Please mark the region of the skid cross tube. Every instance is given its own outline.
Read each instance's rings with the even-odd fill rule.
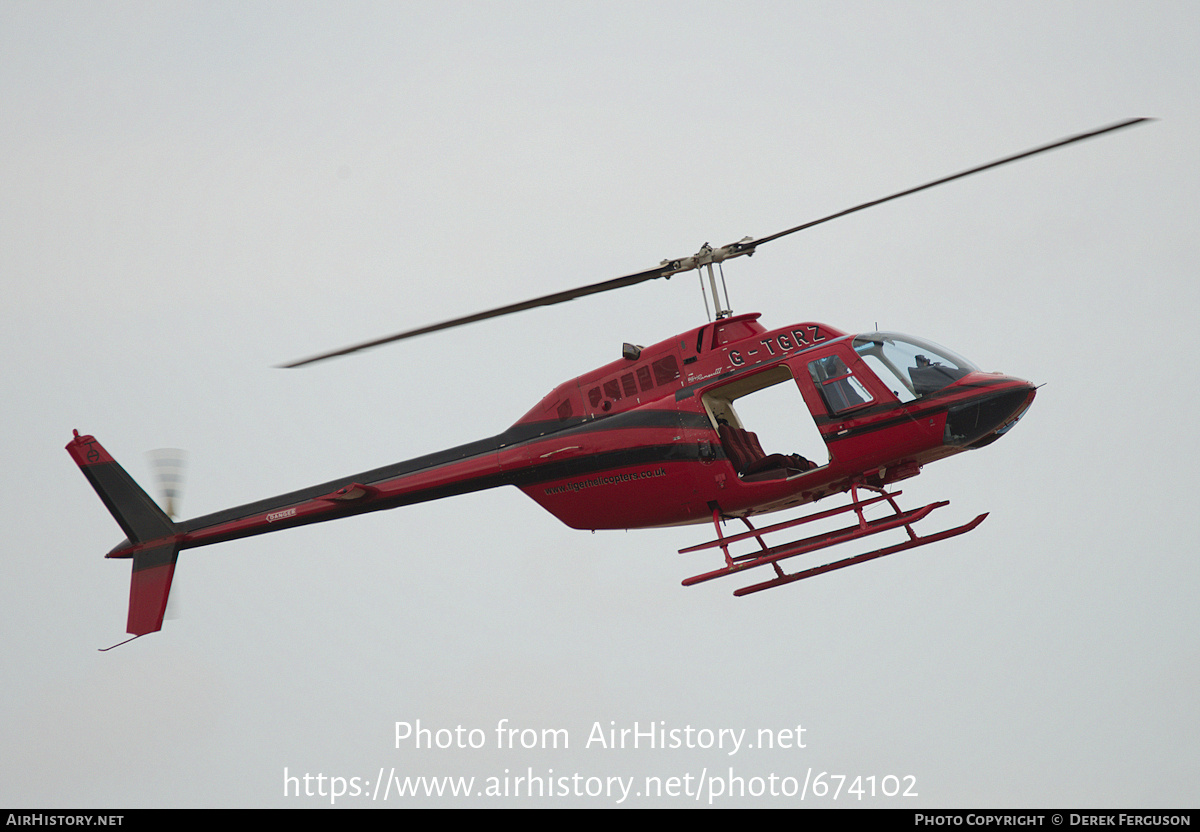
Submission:
[[[737,589],[733,594],[739,597],[857,564],[969,532],[978,526],[986,518],[987,512],[978,516],[967,524],[924,537],[914,535],[910,527],[908,531],[913,537],[909,541],[817,567],[790,574],[783,573],[777,563],[773,564],[778,575],[775,579]]]
[[[750,531],[729,536],[722,535],[719,523],[721,517],[719,509],[714,510],[714,521],[717,529],[718,539],[679,550],[680,555],[720,546],[728,557],[727,549],[729,544],[752,538],[757,538],[764,549],[768,548],[761,540],[761,536],[806,523],[823,519],[854,510],[858,510],[861,526],[864,522],[861,513],[861,507],[869,505],[898,496],[904,492],[897,491],[893,494],[883,494],[858,503],[854,503],[775,524],[756,530],[747,518],[740,518]],[[732,558],[737,560],[742,558]]]
[[[903,512],[894,499],[902,492],[890,493],[878,488],[878,495],[865,500],[859,499],[857,487],[851,487],[852,501],[847,505],[758,529],[754,528],[748,519],[741,518],[749,531],[727,536],[721,534],[719,509],[714,510],[714,523],[717,529],[718,539],[680,550],[680,554],[719,547],[725,558],[725,567],[683,579],[682,585],[690,586],[760,566],[771,565],[776,576],[772,579],[735,590],[734,595],[739,597],[956,536],[973,530],[987,517],[986,512],[963,525],[925,536],[915,533],[912,525],[928,516],[935,509],[948,505],[949,501],[941,501]],[[910,537],[907,541],[790,574],[781,569],[780,561],[883,532],[903,528]],[[763,539],[764,535],[851,511],[856,515],[857,523],[839,529],[768,547]],[[879,519],[866,520],[863,508],[885,500],[890,504],[895,513]],[[732,555],[729,550],[730,544],[755,538],[761,548],[757,551],[742,555]]]

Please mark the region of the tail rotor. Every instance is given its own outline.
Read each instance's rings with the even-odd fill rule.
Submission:
[[[162,448],[148,451],[146,455],[154,472],[161,504],[166,514],[173,520],[177,519],[182,494],[187,457],[186,451],[174,448]]]

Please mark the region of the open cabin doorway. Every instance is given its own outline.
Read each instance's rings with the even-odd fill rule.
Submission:
[[[788,366],[781,365],[742,377],[705,393],[702,400],[713,426],[720,431],[722,425],[754,433],[765,455],[796,455],[808,461],[810,470],[829,464],[829,452]],[[804,471],[802,467],[793,467],[789,475]],[[732,460],[735,455],[727,448],[727,454]]]

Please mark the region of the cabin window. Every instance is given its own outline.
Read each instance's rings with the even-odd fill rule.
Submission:
[[[675,382],[680,378],[678,359],[675,355],[666,355],[652,362],[634,367],[631,371],[609,379],[588,390],[587,399],[592,410],[610,410],[615,403],[623,399],[635,398],[641,393],[648,393],[658,386]]]
[[[906,336],[900,336],[890,333],[873,333],[855,338],[854,349],[901,402],[907,402],[942,389],[962,377],[978,369],[974,364],[935,344]]]
[[[636,396],[638,391],[633,373],[628,373],[621,376],[621,381],[624,393],[626,397]]]
[[[864,353],[860,351],[863,360],[869,368],[901,403],[906,403],[914,400],[916,396],[911,385],[893,364],[888,361],[880,354],[873,351]]]
[[[653,388],[654,384],[652,378],[650,367],[644,365],[637,368],[637,378],[642,392],[646,392]]]
[[[873,397],[859,380],[854,375],[839,355],[834,354],[808,363],[810,374],[817,388],[820,392],[830,413],[837,414],[863,405],[872,401]]]

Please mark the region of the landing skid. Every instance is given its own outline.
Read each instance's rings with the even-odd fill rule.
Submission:
[[[903,512],[894,499],[903,492],[890,493],[881,489],[874,489],[878,494],[867,499],[860,499],[857,487],[852,487],[850,504],[756,530],[747,518],[741,518],[748,531],[726,537],[722,532],[720,509],[714,510],[713,518],[718,539],[680,550],[680,554],[720,547],[726,564],[723,568],[684,579],[683,586],[689,586],[768,564],[775,570],[776,577],[764,582],[743,587],[734,591],[734,596],[742,596],[857,564],[966,533],[977,527],[988,515],[982,514],[966,524],[922,537],[913,530],[912,525],[928,516],[935,509],[948,505],[949,501],[941,501]],[[778,563],[782,560],[902,527],[909,533],[908,541],[794,573],[786,573]],[[824,519],[852,511],[857,515],[857,524],[779,545],[768,547],[762,537],[810,522]],[[885,500],[891,505],[894,514],[868,521],[863,514],[863,508]],[[755,540],[761,548],[748,554],[730,555],[730,545],[750,539]]]

